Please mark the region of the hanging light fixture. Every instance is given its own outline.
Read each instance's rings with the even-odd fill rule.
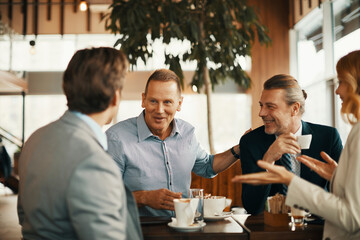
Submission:
[[[30,43],[30,47],[31,46],[29,51],[31,55],[35,55],[36,54],[36,50],[35,46],[36,44],[35,40],[30,40],[29,45]]]
[[[80,12],[81,11],[86,11],[88,7],[88,5],[86,1],[81,1],[79,5]]]

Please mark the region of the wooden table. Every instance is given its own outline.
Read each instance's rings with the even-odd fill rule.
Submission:
[[[309,222],[306,226],[302,228],[298,228],[293,231],[288,226],[280,227],[272,227],[264,224],[264,215],[259,215],[257,216],[250,216],[246,219],[245,223],[241,224],[245,230],[249,233],[249,240],[265,239],[269,240],[274,239],[278,240],[299,239],[310,239],[314,240],[318,239],[322,240],[323,230],[323,224],[312,224]]]
[[[264,215],[253,216],[237,215],[234,216],[235,220],[231,217],[218,221],[207,221],[205,227],[201,230],[194,232],[179,232],[167,226],[169,219],[158,223],[142,224],[142,229],[145,240],[164,239],[170,240],[175,239],[180,240],[178,239],[215,240],[243,240],[247,239],[254,240],[264,239],[268,240],[277,239],[275,240],[302,239],[321,240],[323,232],[323,224],[314,224],[308,223],[304,228],[297,228],[294,230],[287,226],[281,227],[273,227],[264,224]]]
[[[217,221],[210,221],[206,222],[206,226],[201,230],[194,232],[180,232],[175,230],[171,228],[167,225],[170,220],[165,222],[161,222],[153,224],[149,223],[145,225],[143,220],[142,229],[145,240],[154,239],[162,239],[167,240],[178,239],[214,240],[245,240],[249,239],[248,234],[235,220],[230,217],[223,220]]]

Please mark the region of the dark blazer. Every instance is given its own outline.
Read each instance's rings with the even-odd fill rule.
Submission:
[[[319,160],[323,160],[320,155],[321,150],[325,152],[335,160],[338,161],[343,147],[338,131],[332,127],[309,123],[302,121],[302,135],[312,134],[312,141],[309,149],[302,150],[301,154],[309,156]],[[264,125],[244,135],[240,140],[240,155],[242,170],[242,174],[245,174],[264,171],[264,170],[257,166],[257,161],[263,158],[264,155],[270,146],[276,139],[275,135],[269,135],[264,132]],[[242,184],[242,200],[244,208],[251,214],[258,214],[263,212],[265,203],[268,196],[273,196],[278,192],[282,193],[282,184],[274,184],[255,186],[247,184]],[[301,178],[313,183],[321,187],[326,188],[328,182],[306,166],[301,163]],[[280,161],[276,161],[274,164],[281,165]]]

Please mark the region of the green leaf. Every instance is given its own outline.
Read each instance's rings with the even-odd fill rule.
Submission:
[[[165,63],[182,78],[183,76],[181,62],[195,60],[198,64],[192,82],[200,90],[204,83],[202,70],[204,66],[212,66],[209,70],[210,78],[213,86],[222,82],[230,80],[234,81],[244,89],[251,86],[250,78],[237,63],[236,57],[240,56],[251,55],[251,49],[256,38],[261,44],[271,44],[267,27],[261,23],[254,8],[247,5],[247,0],[214,0],[202,1],[203,5],[195,0],[183,0],[179,1],[167,0],[113,0],[110,9],[110,13],[105,15],[105,28],[115,34],[119,34],[119,38],[113,46],[119,46],[128,56],[131,66],[136,65],[140,58],[144,63],[153,55],[149,49],[157,39],[166,44],[170,43],[171,39],[187,40],[191,42],[191,47],[189,51],[175,56],[171,53],[165,54]],[[203,26],[204,33],[200,33],[200,25]],[[233,25],[236,20],[239,24],[237,26]]]

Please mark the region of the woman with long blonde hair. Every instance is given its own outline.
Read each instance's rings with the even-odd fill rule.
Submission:
[[[288,185],[288,190],[286,200],[288,206],[307,209],[312,213],[323,217],[325,220],[323,239],[360,239],[360,128],[360,49],[346,55],[339,60],[336,67],[339,81],[339,85],[336,90],[336,94],[343,100],[341,111],[344,118],[353,126],[339,160],[339,165],[324,152],[320,153],[325,162],[303,155],[297,158],[300,161],[316,172],[322,177],[330,181],[330,192],[327,192],[323,189],[299,177],[288,171],[283,167],[270,164],[261,160],[258,161],[258,165],[267,170],[263,172],[238,176],[233,177],[233,182],[239,182],[251,184],[261,184],[282,183]]]

